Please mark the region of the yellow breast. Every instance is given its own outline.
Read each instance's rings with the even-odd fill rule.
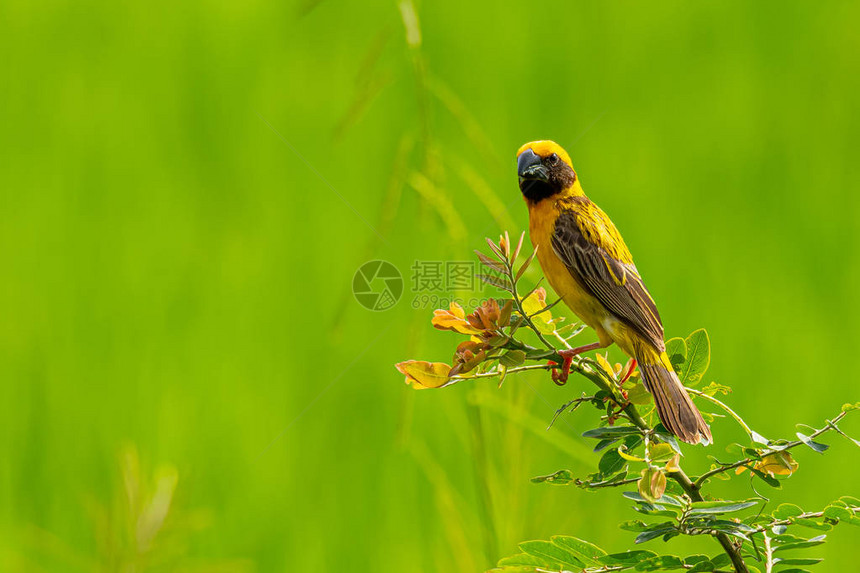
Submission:
[[[595,330],[602,341],[610,341],[614,338],[611,333],[615,328],[616,319],[612,317],[599,301],[592,296],[576,281],[562,261],[553,251],[551,241],[556,220],[559,214],[558,202],[550,199],[541,201],[535,204],[529,204],[530,224],[530,238],[537,251],[537,258],[548,282],[558,296],[562,298],[567,306],[586,324]]]

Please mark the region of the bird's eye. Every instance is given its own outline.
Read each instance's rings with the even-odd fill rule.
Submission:
[[[554,153],[547,157],[547,163],[551,165],[553,165],[557,163],[559,159],[558,155]]]

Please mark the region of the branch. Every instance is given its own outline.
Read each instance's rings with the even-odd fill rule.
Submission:
[[[554,351],[557,349],[550,342],[545,339],[543,335],[531,320],[531,318],[524,309],[517,289],[516,284],[512,284],[512,290],[511,292],[513,299],[518,311],[528,326],[537,336],[540,341],[549,349]],[[513,272],[510,264],[506,259],[505,263],[510,277],[513,277]]]
[[[552,427],[560,415],[566,411],[569,407],[573,405],[573,408],[569,411],[573,412],[583,403],[592,400],[594,396],[586,396],[584,392],[580,398],[574,399],[564,404],[559,408],[556,411],[547,429],[548,430]]]
[[[693,486],[699,490],[706,480],[713,476],[736,468],[742,466],[746,466],[756,461],[754,458],[748,457],[739,461],[716,468],[705,473],[697,479]],[[824,428],[817,430],[808,437],[811,440],[831,430],[839,430],[835,426],[848,412],[841,412],[838,416],[831,421],[827,419],[827,424]],[[764,457],[778,452],[792,449],[804,443],[803,441],[797,440],[775,449],[770,449],[762,452],[761,456]]]
[[[748,569],[741,555],[740,546],[735,544],[727,534],[718,532],[715,536],[732,562],[734,568],[736,573],[748,573]],[[699,490],[685,473],[679,469],[678,471],[667,474],[678,483],[694,503],[695,501],[705,501]]]
[[[786,526],[794,524],[796,520],[803,519],[815,519],[824,517],[824,511],[817,512],[808,512],[795,516],[781,520],[776,520],[764,525],[757,527],[753,533],[762,533],[776,526],[784,525]],[[860,512],[860,507],[849,507],[848,510],[856,514]]]
[[[773,559],[773,549],[772,549],[770,537],[765,533],[763,537],[764,537],[765,550],[766,562],[766,573],[772,573],[774,564]]]
[[[558,298],[557,300],[545,306],[541,309],[529,315],[529,318],[532,318],[543,313],[548,311],[558,304],[564,299]]]
[[[752,436],[756,433],[745,423],[743,419],[728,406],[724,403],[716,398],[701,391],[689,387],[685,387],[688,392],[712,402],[720,407],[724,410],[746,431],[748,435]]]
[[[635,478],[631,478],[614,482],[583,482],[580,480],[575,481],[576,485],[582,487],[592,489],[596,489],[621,486],[636,483],[641,479],[637,477]]]
[[[454,376],[450,377],[450,380],[455,381],[460,381],[478,378],[490,378],[500,376],[504,373],[499,370],[491,370],[489,371],[468,376]],[[554,367],[545,364],[531,364],[533,365],[522,366],[509,369],[504,372],[505,376],[511,374],[524,371],[537,370],[548,370]]]

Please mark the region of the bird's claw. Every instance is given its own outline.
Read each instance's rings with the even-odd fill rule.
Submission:
[[[552,378],[555,383],[560,386],[566,384],[569,375],[572,362],[573,359],[578,353],[573,350],[562,350],[557,353],[564,359],[560,369],[552,369]]]

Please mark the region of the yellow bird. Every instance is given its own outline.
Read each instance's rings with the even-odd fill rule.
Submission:
[[[638,363],[645,387],[653,395],[660,419],[667,429],[686,443],[713,442],[710,430],[674,371],[665,350],[664,329],[655,303],[645,286],[622,237],[608,216],[585,195],[567,152],[555,142],[544,140],[525,144],[517,152],[519,186],[529,209],[530,237],[545,276],[552,287],[574,313],[597,333],[598,342],[562,352],[565,362],[558,377],[563,380],[567,379],[571,359],[579,354],[615,343]]]

